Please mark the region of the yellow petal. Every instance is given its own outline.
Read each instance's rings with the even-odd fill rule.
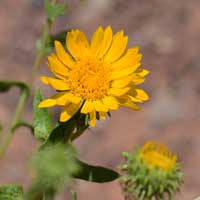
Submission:
[[[133,103],[131,101],[127,96],[125,96],[121,98],[118,98],[118,100],[120,104],[120,105],[130,108],[134,110],[140,110],[140,107]]]
[[[108,94],[110,94],[114,96],[121,96],[127,93],[130,89],[131,88],[128,87],[124,88],[110,88],[108,92]]]
[[[100,45],[100,47],[97,53],[98,53],[98,58],[102,58],[106,53],[110,47],[110,46],[112,42],[112,29],[109,25],[108,28],[107,26],[104,32],[104,36],[102,41]]]
[[[62,45],[59,41],[55,41],[55,47],[56,53],[60,61],[65,65],[70,68],[72,68],[74,64],[74,62],[71,57],[71,56],[67,54],[67,53],[64,49]]]
[[[149,98],[148,94],[143,90],[141,89],[135,89],[137,94],[136,97],[137,98],[138,98],[144,101],[148,100]]]
[[[75,59],[80,59],[85,53],[86,55],[89,45],[88,41],[84,33],[78,30],[72,30],[70,33],[69,31],[67,35],[66,42],[67,48],[71,54]]]
[[[108,108],[113,110],[117,110],[119,106],[119,104],[115,97],[109,96],[103,98],[103,102],[106,106]]]
[[[63,97],[59,99],[58,104],[61,105],[62,105],[62,101],[71,102],[69,103],[78,104],[81,102],[82,102],[82,98],[73,94],[70,92],[65,92],[65,95],[61,96]]]
[[[96,111],[101,112],[101,111],[106,112],[108,112],[108,109],[105,104],[102,104],[104,103],[100,100],[96,100],[95,102],[94,100],[94,106]]]
[[[96,112],[94,109],[91,113],[90,111],[90,126],[93,127],[96,125]]]
[[[86,100],[81,110],[81,113],[85,114],[89,113],[94,110],[94,105],[92,101]]]
[[[68,94],[70,93],[66,92],[68,93],[65,92],[64,94],[56,99],[56,104],[61,106],[65,106],[71,103],[71,101],[69,101]]]
[[[144,102],[142,100],[130,95],[127,96],[129,97],[131,101],[140,103]]]
[[[69,101],[75,104],[77,104],[81,102],[82,100],[82,98],[75,95],[71,93],[68,93],[67,98]]]
[[[54,99],[47,99],[42,101],[41,101],[38,106],[40,108],[44,108],[51,107],[56,105],[56,100]]]
[[[111,86],[114,88],[123,88],[127,86],[128,85],[130,85],[128,84],[132,82],[132,76],[127,76],[121,79],[118,79],[113,81]]]
[[[42,76],[41,78],[40,76],[40,80],[44,83],[52,86],[54,89],[59,90],[67,90],[69,89],[69,85],[64,81],[60,79],[57,79],[49,77]]]
[[[123,31],[120,31],[114,35],[112,44],[104,59],[108,62],[111,63],[120,58],[120,57],[124,52],[126,48],[128,40],[128,37],[123,35]]]
[[[38,106],[39,108],[43,108],[50,107],[57,105],[57,99],[61,98],[64,94],[65,96],[65,93],[63,92],[59,92],[61,93],[56,93],[58,94],[54,95],[51,97],[47,99],[40,102]]]
[[[106,113],[104,112],[99,112],[100,119],[105,120],[106,118]]]
[[[103,42],[104,32],[101,26],[96,30],[96,31],[93,36],[91,40],[91,45],[90,47],[93,53],[96,54],[98,50],[101,46],[102,40]]]
[[[136,111],[141,110],[141,108],[135,104],[131,102],[128,102],[128,101],[120,105],[133,109],[134,110],[138,110]]]
[[[138,69],[138,70],[134,72],[136,74],[142,77],[145,77],[148,73],[149,75],[149,70],[143,69]]]
[[[122,69],[132,67],[135,69],[140,66],[140,61],[142,57],[142,56],[143,55],[138,53],[139,49],[138,47],[136,47],[128,49],[125,55],[120,58],[120,59],[113,63],[112,62],[111,69],[118,69],[116,68]]]
[[[134,69],[135,68],[124,68],[126,69],[122,69],[121,71],[113,71],[111,74],[111,75],[110,79],[113,80],[121,78],[129,75],[133,73]]]
[[[146,80],[144,79],[146,78],[135,75],[133,75],[132,83],[135,85],[137,85],[142,83]]]
[[[82,104],[70,104],[66,106],[65,106],[64,110],[61,112],[60,119],[61,122],[65,122],[69,120],[79,109],[81,105]]]
[[[55,76],[61,79],[65,79],[67,78],[69,74],[69,70],[61,63],[55,54],[52,54],[52,55],[48,57],[48,65],[50,69],[52,72],[53,74],[54,72]]]

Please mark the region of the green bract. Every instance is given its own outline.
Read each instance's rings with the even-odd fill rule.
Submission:
[[[144,161],[140,158],[140,149],[135,154],[131,154],[127,152],[124,152],[123,155],[127,162],[120,167],[127,174],[120,179],[121,186],[122,184],[123,191],[127,199],[133,200],[150,200],[157,199],[161,200],[164,199],[164,195],[167,194],[169,200],[172,199],[173,194],[178,191],[183,179],[183,175],[180,169],[180,165],[178,164],[172,169],[169,171],[164,171],[160,169],[156,168],[149,168]]]

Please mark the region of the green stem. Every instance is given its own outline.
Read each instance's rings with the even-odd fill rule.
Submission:
[[[35,60],[32,70],[31,76],[29,84],[30,87],[32,87],[35,79],[36,74],[40,65],[40,63],[44,55],[44,48],[45,48],[49,37],[49,33],[52,25],[52,21],[47,19],[46,18],[46,22],[44,26],[41,40],[41,49],[38,50]]]
[[[17,107],[14,118],[9,129],[6,137],[2,144],[0,151],[0,158],[2,158],[6,151],[12,139],[13,135],[14,131],[13,133],[13,126],[14,128],[16,124],[19,123],[20,119],[22,114],[28,98],[28,93],[26,91],[22,91]]]
[[[77,200],[77,196],[75,191],[74,190],[70,190],[72,198],[72,200]]]
[[[21,121],[19,122],[14,126],[12,131],[14,132],[15,130],[21,127],[25,127],[29,129],[33,135],[34,131],[34,129],[33,125],[25,121]]]
[[[23,112],[28,99],[28,96],[26,92],[22,92],[20,97],[19,101],[15,114],[15,116],[8,131],[0,149],[0,159],[3,157],[9,145],[12,140],[14,133],[15,128],[14,127],[20,122],[21,118]],[[40,63],[44,55],[43,51],[48,40],[50,30],[53,22],[47,19],[46,18],[46,22],[44,26],[42,35],[41,44],[41,48],[42,49],[38,50],[35,60],[32,70],[32,71],[29,84],[30,89],[31,87],[32,89],[35,78],[37,72],[40,65]]]

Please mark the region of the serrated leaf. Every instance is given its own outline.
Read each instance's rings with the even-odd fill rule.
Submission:
[[[23,190],[21,186],[17,185],[3,185],[5,186],[1,186],[0,189],[0,200],[21,200],[25,199],[23,197]]]
[[[36,89],[33,105],[34,121],[34,135],[37,139],[46,140],[47,140],[49,136],[53,129],[53,122],[52,118],[50,114],[46,108],[38,108],[38,104],[43,100],[43,97],[39,89]]]
[[[57,17],[65,14],[66,9],[66,5],[65,5],[61,3],[52,3],[48,0],[45,0],[44,7],[45,5],[45,9],[48,19],[52,21]]]
[[[21,89],[22,90],[26,90],[28,94],[29,90],[29,88],[26,84],[22,82],[12,81],[0,80],[0,92],[7,92],[13,87],[17,87]]]
[[[76,174],[74,174],[74,177],[80,179],[85,180],[91,182],[102,183],[114,181],[115,179],[119,178],[119,174],[115,171],[104,167],[99,166],[95,166],[87,164],[79,160],[77,160],[78,165],[79,163],[80,168],[79,172]]]

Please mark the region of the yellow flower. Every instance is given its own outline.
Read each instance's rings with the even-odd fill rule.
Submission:
[[[124,34],[122,30],[113,35],[111,27],[109,26],[104,29],[101,27],[98,28],[89,42],[83,32],[76,30],[69,31],[66,38],[66,46],[69,52],[66,52],[62,44],[58,41],[55,42],[55,49],[56,53],[49,56],[48,59],[48,65],[50,69],[55,76],[55,78],[47,77],[41,77],[42,82],[51,86],[59,92],[57,94],[41,102],[38,107],[43,108],[57,105],[63,107],[60,117],[60,121],[63,122],[69,120],[79,109],[82,114],[89,114],[90,118],[90,125],[94,126],[96,123],[97,114],[102,119],[106,119],[106,113],[111,110],[117,110],[120,105],[128,107],[138,111],[140,109],[134,102],[140,103],[149,99],[148,95],[141,89],[136,88],[135,86],[144,82],[145,78],[149,71],[140,68],[140,62],[142,57],[137,46],[126,50],[128,39]]]
[[[167,147],[162,144],[155,142],[149,141],[151,142],[148,142],[143,146],[141,150],[140,155],[143,160],[148,166],[150,168],[154,168],[156,167],[164,171],[169,171],[173,169],[176,166],[177,156],[170,151]]]

